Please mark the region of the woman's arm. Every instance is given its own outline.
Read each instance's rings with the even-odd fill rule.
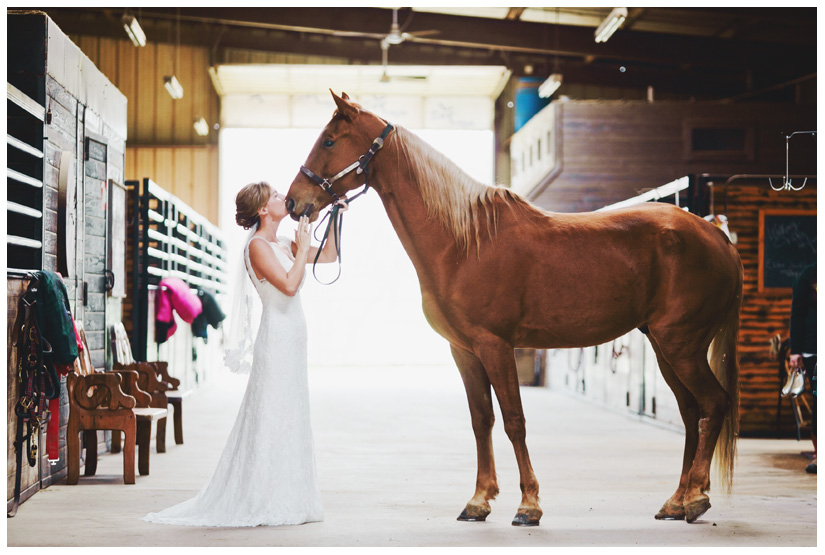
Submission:
[[[249,244],[249,256],[253,271],[259,279],[265,279],[283,293],[289,296],[294,296],[298,291],[305,272],[307,257],[309,253],[309,223],[302,219],[296,232],[295,253],[295,262],[290,270],[286,271],[275,256],[271,246],[260,240],[252,240]]]
[[[318,261],[320,263],[326,263],[335,262],[337,259],[337,254],[334,243],[334,238],[330,236],[322,248]],[[309,255],[306,263],[313,263],[317,254],[319,249],[316,247],[311,247],[309,251]],[[293,242],[293,251],[294,253],[297,248]]]

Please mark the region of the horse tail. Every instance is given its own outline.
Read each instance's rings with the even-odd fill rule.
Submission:
[[[709,363],[714,374],[728,394],[728,410],[716,446],[714,457],[717,475],[726,492],[731,492],[739,424],[739,366],[737,352],[737,347],[743,275],[740,263],[735,299],[724,318],[721,328],[713,340],[710,350]]]

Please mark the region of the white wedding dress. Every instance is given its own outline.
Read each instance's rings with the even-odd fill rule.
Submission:
[[[323,506],[317,478],[309,406],[306,323],[299,295],[290,298],[265,280],[257,280],[248,262],[248,243],[243,253],[247,272],[254,283],[263,305],[261,321],[254,345],[252,366],[246,391],[233,428],[213,476],[196,497],[157,513],[150,513],[142,519],[151,522],[180,525],[236,527],[294,525],[323,520]],[[294,259],[275,244],[268,242],[286,271],[292,267]],[[289,239],[279,238],[279,243],[285,247],[290,245]]]

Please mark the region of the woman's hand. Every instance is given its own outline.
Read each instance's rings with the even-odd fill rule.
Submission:
[[[308,254],[311,245],[310,242],[310,226],[308,216],[301,216],[295,236],[295,242],[297,246],[297,253],[304,256]]]

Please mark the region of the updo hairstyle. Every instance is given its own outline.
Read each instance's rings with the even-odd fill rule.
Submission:
[[[272,189],[268,183],[264,182],[247,184],[238,193],[236,197],[236,223],[245,229],[249,229],[260,222],[259,210],[269,201],[272,193]]]

